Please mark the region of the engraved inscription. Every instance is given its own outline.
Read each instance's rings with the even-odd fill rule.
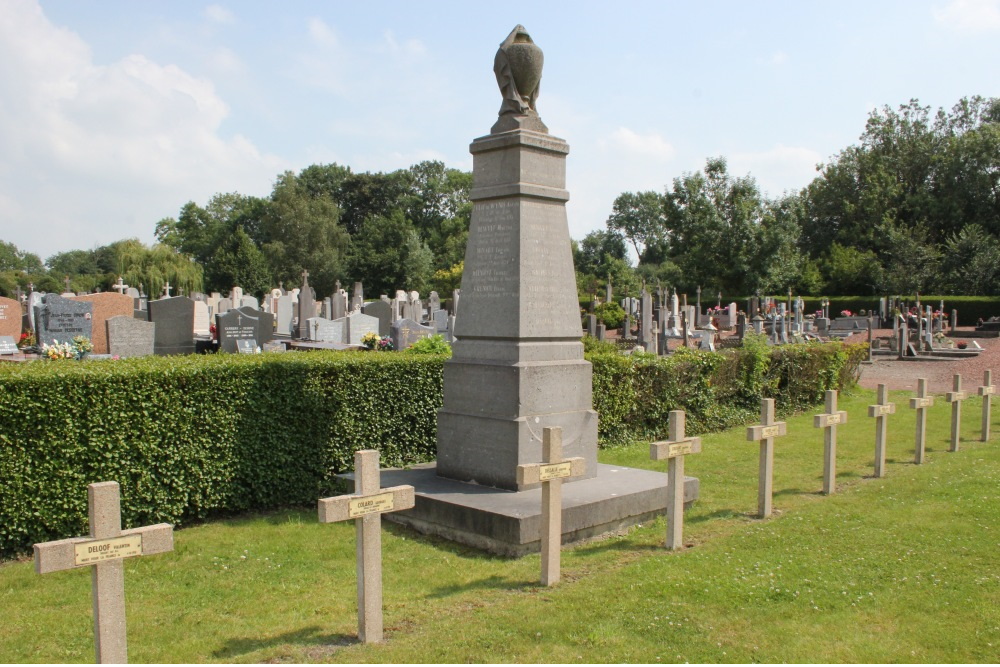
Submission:
[[[572,462],[561,462],[563,463],[553,464],[541,465],[539,471],[539,480],[543,482],[555,479],[569,477],[571,474]]]
[[[933,398],[929,397],[924,398],[917,398],[911,399],[911,407],[916,408],[926,408],[932,406],[933,402]]]
[[[692,443],[688,442],[681,443],[675,443],[670,445],[667,454],[669,458],[690,454],[693,450]]]
[[[111,539],[83,543],[75,546],[74,553],[74,563],[78,566],[95,564],[104,561],[142,555],[142,535],[130,535]]]
[[[516,226],[518,206],[516,199],[476,203],[473,213],[475,221],[473,239],[475,252],[469,267],[469,273],[471,280],[471,292],[480,297],[493,298],[516,292],[516,277],[514,269],[517,259],[514,254],[517,242]]]
[[[781,435],[780,434],[780,426],[776,425],[766,426],[761,428],[760,435],[761,438],[769,438]]]
[[[388,512],[394,510],[394,496],[392,492],[349,499],[349,518],[357,518],[370,514]]]
[[[987,395],[991,395],[995,393],[995,386],[991,385],[989,386],[980,387],[979,391],[980,395],[984,396]]]
[[[878,417],[887,415],[892,414],[892,405],[874,405],[870,407],[872,407],[874,411],[874,416]]]

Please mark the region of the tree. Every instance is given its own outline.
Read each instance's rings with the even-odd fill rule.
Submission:
[[[661,194],[650,191],[636,193],[624,192],[615,199],[612,213],[607,222],[608,229],[619,232],[633,247],[637,256],[642,260],[644,250],[651,245],[665,242],[667,229],[664,218],[664,202]]]
[[[353,241],[348,264],[351,275],[364,282],[366,290],[370,293],[394,294],[396,289],[411,290],[420,290],[428,285],[432,275],[431,254],[413,227],[406,219],[402,211],[397,209],[388,215],[368,219]]]
[[[207,281],[209,289],[227,291],[234,286],[239,286],[247,293],[260,297],[272,287],[270,271],[265,257],[240,225],[217,249],[208,264],[208,272]]]
[[[941,264],[941,270],[944,276],[943,285],[949,293],[973,295],[993,295],[1000,294],[1000,241],[976,223],[964,226],[961,231],[951,236],[946,242]]]

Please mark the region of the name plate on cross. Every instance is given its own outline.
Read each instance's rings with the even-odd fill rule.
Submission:
[[[918,398],[910,398],[910,407],[916,409],[932,407],[934,401],[933,397],[920,397]]]
[[[321,499],[319,503],[319,522],[328,523],[360,518],[370,514],[378,514],[409,509],[415,506],[415,498],[414,487],[408,486],[387,487],[377,494],[361,495],[347,495]]]
[[[869,417],[878,417],[895,414],[895,404],[887,404],[883,405],[877,404],[869,405],[869,411],[868,413]]]
[[[693,438],[689,440],[681,442],[655,442],[651,444],[651,459],[656,460],[660,460],[669,459],[690,454],[701,453],[701,438]]]
[[[89,565],[104,561],[142,555],[142,534],[137,534],[116,538],[76,544],[74,548],[74,562],[75,566]]]
[[[995,394],[995,385],[990,385],[988,386],[983,386],[979,388],[979,395],[982,396],[992,395]]]
[[[967,392],[963,391],[955,391],[951,392],[946,392],[946,402],[952,403],[958,401],[964,401],[967,397]]]
[[[555,463],[531,464],[517,466],[517,480],[519,485],[535,484],[558,479],[581,476],[585,471],[585,459],[581,457],[572,457]]]
[[[846,422],[846,412],[840,412],[833,414],[823,414],[814,416],[814,427],[820,428],[842,424]]]
[[[752,426],[747,428],[747,439],[750,441],[755,441],[763,439],[786,435],[787,431],[786,423],[780,421],[779,423],[767,426]]]

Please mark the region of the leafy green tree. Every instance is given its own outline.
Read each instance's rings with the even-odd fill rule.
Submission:
[[[432,274],[431,257],[430,252],[401,210],[395,210],[388,216],[368,219],[353,241],[348,263],[350,275],[363,279],[366,292],[377,294],[393,294],[397,289],[417,290],[428,285]]]
[[[644,251],[651,246],[665,243],[669,240],[666,235],[668,229],[665,224],[663,195],[652,191],[634,193],[626,192],[618,196],[613,204],[613,211],[607,222],[608,229],[619,233],[631,244],[637,256],[642,260]]]
[[[234,286],[241,286],[246,293],[260,297],[271,288],[271,273],[265,257],[242,227],[237,227],[236,231],[218,247],[208,264],[207,284],[209,289],[227,291]]]
[[[945,242],[945,250],[942,256],[941,269],[944,276],[943,284],[949,293],[971,295],[993,295],[1000,294],[1000,241],[978,224],[968,224]]]

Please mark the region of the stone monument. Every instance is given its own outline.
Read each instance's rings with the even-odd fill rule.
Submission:
[[[564,541],[568,542],[619,529],[664,512],[666,476],[660,473],[597,464],[597,415],[592,406],[592,366],[584,359],[576,286],[566,212],[565,161],[570,148],[564,140],[549,135],[535,108],[544,57],[524,28],[518,24],[500,46],[493,65],[503,101],[491,134],[472,141],[474,183],[471,193],[473,208],[462,283],[462,314],[455,324],[453,357],[445,363],[443,406],[438,415],[437,467],[383,473],[394,484],[414,484],[418,502],[413,510],[394,514],[391,519],[498,553],[517,554],[539,550],[539,518],[538,502],[539,484],[518,480],[517,467],[543,462],[543,431],[554,427],[562,430],[564,457],[583,459],[585,474],[565,485]],[[686,502],[697,496],[697,480],[689,478],[684,485]]]

